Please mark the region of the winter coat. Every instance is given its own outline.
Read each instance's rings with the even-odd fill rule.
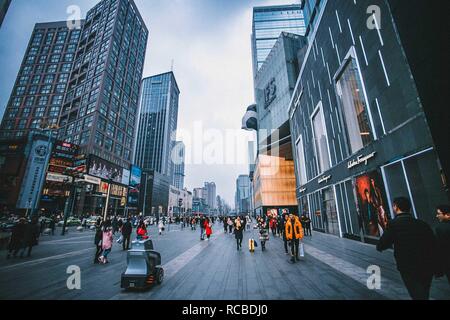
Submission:
[[[103,232],[100,226],[96,226],[96,231],[94,240],[94,244],[97,246],[101,245],[101,243],[103,236]]]
[[[102,249],[105,250],[111,249],[113,244],[113,234],[112,230],[108,230],[103,232],[102,243]]]
[[[243,226],[241,222],[236,219],[234,225],[234,230],[235,238],[238,239],[243,239]]]
[[[269,239],[269,231],[266,223],[260,223],[259,226],[259,231],[260,235],[259,239],[262,241],[268,241]]]
[[[137,237],[140,239],[148,239],[148,234],[146,229],[142,228],[138,228],[137,233]]]
[[[212,234],[212,229],[210,224],[206,222],[205,223],[206,235],[209,236]]]
[[[40,224],[38,223],[28,223],[25,228],[24,239],[24,245],[29,246],[34,246],[38,244],[38,240],[40,233]]]
[[[122,230],[122,234],[123,236],[127,236],[131,235],[132,231],[132,226],[130,222],[128,220],[127,223],[126,221],[124,225],[123,223]]]
[[[285,232],[286,240],[290,241],[291,240],[295,238],[296,239],[303,239],[304,235],[304,233],[302,225],[298,217],[294,217],[294,223],[293,225],[291,219],[288,219],[285,225]]]
[[[423,221],[416,219],[410,214],[403,213],[398,215],[395,219],[391,220],[385,232],[384,232],[377,245],[377,250],[382,251],[394,247],[394,256],[397,264],[397,268],[401,273],[410,274],[417,276],[428,276],[433,275],[436,271],[436,240],[432,229]]]
[[[26,229],[26,224],[18,223],[13,227],[11,236],[8,248],[12,250],[19,249],[24,241],[24,237]]]

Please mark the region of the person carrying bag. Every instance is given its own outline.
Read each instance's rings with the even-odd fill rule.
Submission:
[[[294,263],[299,260],[299,253],[300,241],[304,238],[304,233],[303,228],[300,221],[298,217],[290,214],[285,226],[286,239],[290,242],[291,249],[291,253],[292,257],[290,261]],[[302,257],[304,257],[304,252],[303,241],[302,244],[301,249],[303,253]]]

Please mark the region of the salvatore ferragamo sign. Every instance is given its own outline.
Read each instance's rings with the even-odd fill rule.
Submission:
[[[355,159],[350,160],[348,163],[348,169],[350,169],[357,166],[361,164],[367,165],[369,160],[375,157],[376,153],[377,152],[373,152],[367,155],[360,155]]]

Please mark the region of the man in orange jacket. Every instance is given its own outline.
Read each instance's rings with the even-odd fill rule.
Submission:
[[[299,250],[299,244],[300,240],[304,238],[304,233],[302,225],[297,215],[290,214],[285,226],[285,232],[287,241],[290,241],[291,251],[292,257],[290,261],[294,263],[299,260],[298,254]]]

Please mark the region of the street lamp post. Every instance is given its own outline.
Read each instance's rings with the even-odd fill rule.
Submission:
[[[118,173],[117,172],[113,172],[111,176],[111,179],[108,184],[108,189],[106,201],[104,213],[103,221],[106,221],[107,217],[109,202],[111,187],[111,183],[118,175]]]

